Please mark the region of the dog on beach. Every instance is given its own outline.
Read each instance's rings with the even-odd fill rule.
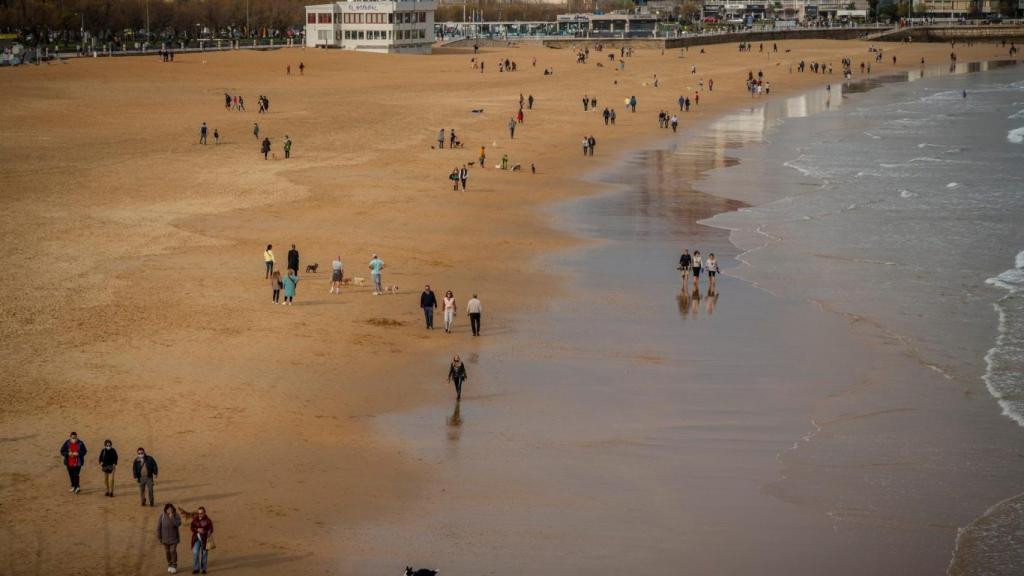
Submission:
[[[342,284],[344,285],[365,286],[365,279],[361,277],[350,277],[343,279]]]
[[[411,567],[407,566],[404,573],[404,576],[435,576],[439,573],[437,570],[425,569],[415,569],[415,570]]]
[[[318,263],[314,263],[306,266],[306,270],[305,268],[306,273],[317,273],[318,269]]]
[[[393,294],[398,294],[399,290],[399,286],[397,285],[389,285],[384,287],[384,293]]]

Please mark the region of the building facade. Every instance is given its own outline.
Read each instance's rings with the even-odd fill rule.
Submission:
[[[387,53],[418,53],[429,54],[434,40],[434,14],[437,3],[433,0],[402,0],[398,1],[348,0],[306,7],[305,43],[307,47],[319,47]]]

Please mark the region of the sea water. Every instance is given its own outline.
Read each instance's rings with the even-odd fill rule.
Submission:
[[[994,397],[992,418],[1009,417],[1024,427],[1024,69],[1018,66],[989,66],[975,73],[911,79],[852,96],[830,89],[828,110],[817,114],[774,114],[780,118],[763,136],[772,145],[747,147],[737,152],[741,165],[712,172],[702,186],[712,192],[750,201],[756,206],[718,215],[704,222],[727,229],[740,251],[740,266],[730,272],[774,293],[815,301],[825,308],[871,324],[886,337],[899,342],[918,361],[970,390],[981,385]],[[949,572],[957,574],[1013,573],[1021,545],[1022,500],[1013,497],[995,506],[963,531]]]

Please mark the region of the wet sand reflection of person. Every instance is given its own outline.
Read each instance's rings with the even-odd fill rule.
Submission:
[[[706,296],[706,310],[708,315],[711,316],[714,312],[719,296],[718,292],[711,289],[709,289]]]
[[[459,440],[461,436],[461,430],[462,420],[460,411],[461,409],[461,403],[457,401],[454,406],[454,410],[450,416],[446,420],[448,428],[447,431],[448,440],[454,442]]]

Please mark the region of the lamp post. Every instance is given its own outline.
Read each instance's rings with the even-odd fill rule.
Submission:
[[[149,0],[146,0],[145,8],[146,10],[146,41],[147,43],[151,41],[150,21],[149,4]]]

